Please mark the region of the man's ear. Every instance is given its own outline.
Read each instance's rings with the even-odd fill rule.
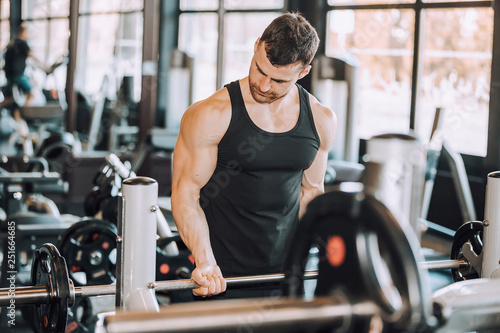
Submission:
[[[260,37],[258,38],[257,39],[254,45],[254,53],[258,52],[257,51],[258,46],[260,41]]]
[[[302,79],[304,77],[308,74],[309,74],[311,67],[311,65],[309,65],[305,67],[303,71],[299,74],[299,78],[297,79]]]

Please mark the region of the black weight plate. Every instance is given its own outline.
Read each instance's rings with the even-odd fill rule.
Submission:
[[[116,281],[116,248],[117,226],[107,221],[91,219],[85,219],[76,223],[65,231],[59,238],[58,248],[68,263],[68,270],[69,276],[76,286],[110,284]]]
[[[301,296],[304,284],[303,277],[308,255],[312,245],[319,249],[319,273],[315,293],[316,297],[334,294],[342,295],[352,304],[360,302],[374,302],[380,310],[380,316],[388,332],[423,332],[428,328],[431,316],[430,303],[427,299],[425,275],[421,274],[417,259],[418,241],[413,233],[403,229],[384,205],[372,197],[359,193],[329,192],[318,197],[310,203],[304,216],[299,223],[291,242],[292,246],[285,262],[284,294],[291,296]],[[343,329],[350,332],[368,332],[371,318],[352,317]]]
[[[159,281],[181,279],[189,279],[194,268],[194,259],[190,251],[186,247],[178,234],[171,237],[160,238],[157,242],[156,261],[156,280]],[[163,291],[159,293],[168,299],[167,304],[192,301],[192,290],[186,290]],[[175,242],[179,250],[179,254],[177,255],[168,254],[164,249],[170,242]],[[158,300],[160,304],[165,303],[161,296]]]
[[[483,247],[482,239],[483,235],[483,224],[479,221],[469,221],[460,226],[455,234],[450,255],[450,258],[454,260],[456,259],[461,260],[465,259],[462,252],[462,248],[465,243],[470,242],[476,255],[480,255]],[[471,279],[479,278],[479,275],[474,268],[471,266],[467,268],[452,269],[452,275],[455,282]]]
[[[158,243],[156,255],[156,280],[161,281],[165,280],[184,279],[193,271],[194,267],[194,259],[192,255],[189,250],[180,249],[178,255],[173,255],[166,253],[163,249],[169,242],[162,242],[161,239]]]
[[[94,216],[100,211],[101,207],[101,203],[106,199],[111,198],[111,194],[108,188],[104,189],[104,190],[98,187],[94,187],[90,193],[85,197],[84,204],[85,216]]]
[[[74,303],[69,310],[68,314],[68,321],[65,333],[79,333],[83,332],[88,333],[94,332],[95,330],[93,326],[95,325],[94,318],[93,307],[90,298],[86,297],[77,297]]]
[[[35,317],[38,327],[39,332],[65,332],[68,310],[68,302],[70,295],[70,283],[66,263],[64,259],[54,245],[46,243],[39,249],[35,251],[32,270],[32,286],[43,286],[49,291],[49,302],[35,305]]]

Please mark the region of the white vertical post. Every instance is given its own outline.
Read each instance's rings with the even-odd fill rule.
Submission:
[[[117,288],[120,292],[122,310],[160,311],[155,292],[156,264],[156,243],[157,239],[156,224],[156,216],[158,193],[158,183],[153,179],[145,177],[137,177],[124,180],[122,184],[123,210],[122,225],[121,278],[120,284]]]
[[[426,153],[424,146],[415,136],[399,134],[386,134],[373,137],[367,142],[367,162],[373,163],[380,166],[376,168],[366,167],[365,192],[375,196],[379,200],[389,209],[399,223],[403,225],[409,225],[415,232],[419,240],[421,232],[420,220],[422,204],[423,188],[425,175]],[[377,169],[374,174],[370,174],[373,169]]]
[[[485,209],[483,225],[483,233],[482,268],[481,277],[488,278],[500,278],[500,242],[498,241],[500,238],[500,171],[489,173],[487,178],[486,195]]]

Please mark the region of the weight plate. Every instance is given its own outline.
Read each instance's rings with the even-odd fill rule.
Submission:
[[[90,298],[86,297],[77,297],[74,304],[70,308],[68,314],[68,322],[66,328],[65,333],[78,333],[85,332],[91,333],[95,331],[94,327],[95,323],[93,310],[93,306]]]
[[[462,252],[463,247],[468,241],[472,246],[472,248],[476,255],[480,255],[482,251],[483,245],[482,239],[483,235],[483,226],[481,221],[469,221],[460,226],[455,234],[450,255],[451,259],[466,260]],[[471,279],[479,278],[479,273],[470,265],[466,268],[452,269],[452,275],[455,282]]]
[[[96,186],[92,190],[85,198],[84,203],[85,216],[94,216],[100,211],[101,207],[101,203],[105,200],[111,197],[111,193],[109,192],[107,188],[103,190]]]
[[[417,259],[418,241],[410,231],[405,232],[386,207],[375,198],[358,193],[330,192],[318,197],[311,202],[292,239],[293,251],[289,251],[285,264],[284,294],[291,296],[299,296],[303,293],[304,283],[303,277],[310,248],[316,246],[319,251],[318,278],[315,291],[315,296],[341,295],[349,300],[351,304],[370,302],[378,306],[380,310],[380,317],[384,324],[384,331],[391,332],[422,332],[430,326],[432,316],[425,282],[426,275],[421,274]],[[369,331],[371,317],[351,318],[344,320],[345,331],[354,332]]]
[[[85,219],[76,223],[68,229],[60,236],[58,245],[61,255],[65,257],[68,264],[68,270],[69,276],[76,286],[110,284],[116,281],[116,248],[117,226],[107,221],[91,219]]]
[[[65,332],[68,309],[68,302],[70,295],[70,283],[66,264],[65,260],[54,245],[46,243],[39,249],[35,251],[32,270],[32,286],[44,286],[49,292],[49,299],[47,303],[35,305],[35,317],[39,332]]]
[[[167,253],[163,250],[170,242],[174,241],[181,242],[180,236],[176,235],[172,237],[164,238],[159,239],[157,243],[156,262],[156,280],[161,281],[179,279],[185,279],[190,277],[190,275],[194,268],[194,260],[189,250],[182,247],[184,246],[178,246],[179,250],[179,255],[172,255]]]

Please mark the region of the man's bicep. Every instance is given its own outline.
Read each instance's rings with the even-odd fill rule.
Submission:
[[[329,153],[335,141],[337,129],[337,119],[334,112],[318,103],[314,103],[317,111],[315,118],[316,128],[320,138],[320,146],[317,154],[313,162],[309,168],[304,171],[303,182],[302,181],[303,188],[319,189],[322,193],[324,190],[324,181]]]
[[[197,143],[195,139],[180,135],[174,152],[173,171],[173,190],[177,189],[180,190],[185,189],[184,187],[188,186],[197,190],[201,189],[209,180],[215,169],[217,158],[217,145],[208,145],[205,143]]]
[[[312,164],[303,172],[302,187],[305,190],[315,190],[319,192],[324,192],[324,179],[326,171],[326,167],[328,155],[328,152],[326,151],[319,150]]]

